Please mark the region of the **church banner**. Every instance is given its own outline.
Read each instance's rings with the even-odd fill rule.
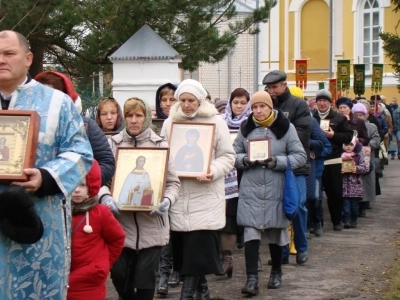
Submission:
[[[354,78],[353,89],[355,94],[359,96],[363,95],[365,92],[365,64],[354,64],[353,66],[354,74]]]
[[[344,91],[349,90],[350,88],[350,60],[338,60],[337,63],[337,79],[338,89]]]
[[[372,82],[371,86],[372,90],[376,93],[382,89],[383,73],[383,64],[373,64],[372,71]]]
[[[325,89],[325,82],[318,82],[318,90]]]
[[[305,89],[307,86],[307,60],[296,60],[296,86],[302,89]]]
[[[335,103],[338,98],[337,89],[337,80],[336,78],[333,78],[329,79],[329,90],[332,96],[332,103]]]

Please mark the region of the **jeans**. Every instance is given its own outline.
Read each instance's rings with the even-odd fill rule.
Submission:
[[[321,177],[316,177],[315,184],[315,196],[311,199],[307,199],[308,209],[308,228],[312,228],[314,223],[322,223],[322,181]]]
[[[358,218],[358,210],[359,208],[358,203],[360,199],[358,198],[343,198],[343,223],[356,223]]]
[[[306,206],[306,175],[297,175],[296,179],[300,192],[301,197],[300,200],[299,208],[298,212],[292,221],[293,226],[294,238],[294,242],[297,253],[303,253],[307,251],[308,247],[308,243],[306,235],[307,227],[307,216],[308,212]],[[287,259],[289,254],[288,245],[285,245],[283,251],[283,259]]]
[[[394,132],[396,138],[397,146],[397,152],[399,156],[400,154],[400,130],[396,131],[395,130],[395,134]]]

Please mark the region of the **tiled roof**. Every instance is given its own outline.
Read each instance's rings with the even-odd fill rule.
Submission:
[[[154,31],[147,25],[145,25],[141,28],[132,36],[116,51],[108,58],[112,61],[119,60],[165,60],[181,58],[180,57],[179,53],[174,49],[162,38]]]

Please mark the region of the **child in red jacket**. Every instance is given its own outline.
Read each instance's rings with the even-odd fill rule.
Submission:
[[[81,300],[94,299],[98,300],[105,299],[106,295],[106,281],[110,270],[113,264],[120,254],[124,244],[125,234],[119,223],[115,218],[108,207],[98,203],[97,195],[101,185],[101,171],[97,161],[94,160],[92,168],[84,180],[72,194],[72,236],[71,265],[67,300]]]

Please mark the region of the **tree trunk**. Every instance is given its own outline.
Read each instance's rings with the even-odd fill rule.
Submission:
[[[33,54],[33,61],[31,66],[29,70],[29,74],[33,77],[42,72],[43,72],[43,68],[44,50],[44,45],[42,42],[38,41],[30,41],[31,51]]]

